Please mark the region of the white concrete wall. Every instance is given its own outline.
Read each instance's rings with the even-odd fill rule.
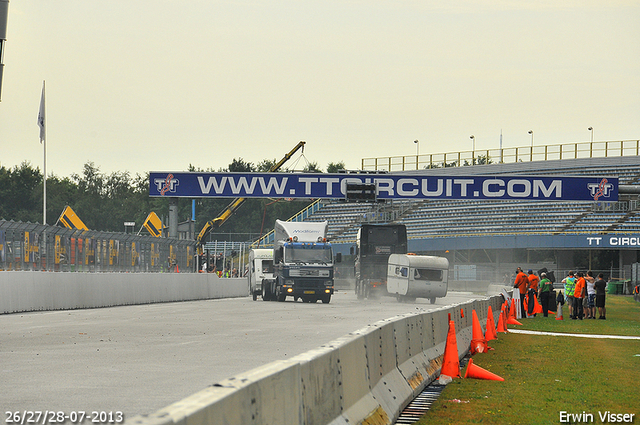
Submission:
[[[150,415],[128,418],[126,422],[135,424],[190,425],[197,424],[254,425],[281,424],[347,425],[359,423],[392,424],[405,406],[439,375],[448,331],[448,315],[455,322],[459,359],[468,352],[472,334],[472,312],[475,308],[483,330],[490,304],[496,321],[503,301],[501,295],[435,310],[427,313],[411,314],[381,321],[313,350],[285,361],[274,362],[223,381]]]
[[[236,297],[249,295],[247,278],[218,278],[215,274],[197,273],[92,273],[8,271],[0,273],[0,314],[34,311],[106,307],[126,305]]]

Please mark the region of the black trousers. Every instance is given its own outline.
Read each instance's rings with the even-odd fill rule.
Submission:
[[[540,301],[542,306],[543,312],[544,317],[548,317],[549,306],[550,296],[550,292],[546,291],[548,292],[541,292],[540,297]]]
[[[583,299],[581,298],[575,298],[574,296],[573,309],[573,313],[572,317],[579,318],[580,320],[583,316],[583,304],[582,306]]]
[[[535,292],[533,289],[529,289],[528,292],[528,306],[527,311],[529,315],[533,315],[533,311],[535,306],[534,296]]]

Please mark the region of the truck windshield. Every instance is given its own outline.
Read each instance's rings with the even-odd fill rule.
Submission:
[[[332,250],[324,248],[316,249],[290,247],[285,248],[285,263],[315,263],[332,264]]]
[[[274,272],[273,267],[273,260],[262,260],[262,269],[263,273],[272,273]]]

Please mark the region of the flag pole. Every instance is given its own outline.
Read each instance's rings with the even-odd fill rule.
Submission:
[[[46,179],[47,181],[46,172],[46,131],[45,108],[45,82],[43,79],[43,84],[40,107],[38,117],[38,124],[40,128],[40,141],[43,145],[43,153],[44,157],[43,166],[43,224],[46,225]]]

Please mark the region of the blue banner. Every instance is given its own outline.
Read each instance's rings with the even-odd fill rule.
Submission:
[[[248,198],[312,198],[345,199],[346,184],[376,184],[377,199],[448,199],[493,200],[522,199],[535,200],[618,201],[618,179],[607,177],[568,177],[486,176],[433,176],[382,174],[304,174],[282,173],[225,173],[151,172],[149,186],[150,197],[176,197],[199,198],[205,197]]]

